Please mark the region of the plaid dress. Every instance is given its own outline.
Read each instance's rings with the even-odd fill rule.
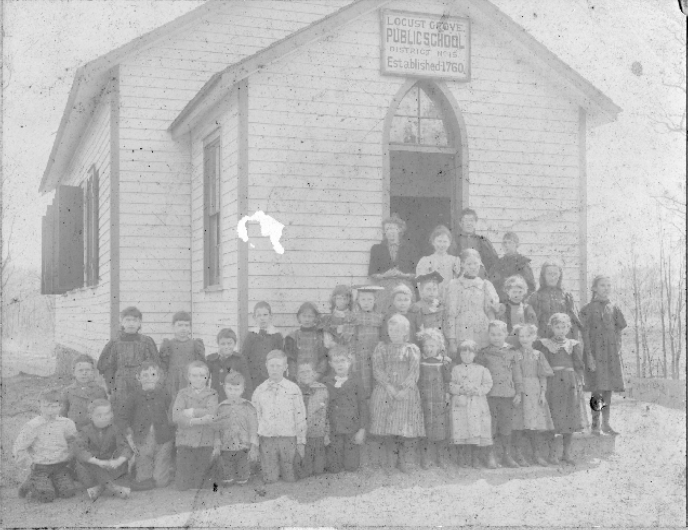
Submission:
[[[327,370],[327,351],[324,342],[323,331],[315,327],[307,328],[302,327],[288,334],[285,340],[285,352],[288,358],[288,364],[289,368],[288,375],[293,380],[297,380],[297,369],[299,363],[306,362],[311,362],[319,380],[324,375]]]
[[[419,391],[417,384],[419,376],[420,352],[417,346],[411,343],[395,344],[380,342],[373,353],[373,373],[376,383],[371,399],[371,423],[370,430],[371,434],[383,436],[400,436],[410,438],[425,437],[425,429]],[[405,395],[398,398],[391,396],[388,392],[387,385],[393,386],[397,392],[406,388]]]
[[[451,379],[451,360],[446,357],[441,358],[433,357],[431,358],[423,358],[420,363],[420,375],[418,383],[424,419],[427,438],[432,441],[442,441],[446,439],[448,427],[447,416],[447,408],[444,394],[448,392],[448,384]]]
[[[372,392],[374,382],[372,370],[372,354],[380,340],[380,331],[384,316],[380,313],[372,311],[368,312],[358,311],[354,311],[354,321],[356,329],[353,346],[353,362],[351,368],[351,372],[352,376],[358,376],[362,381],[366,396],[370,396]]]

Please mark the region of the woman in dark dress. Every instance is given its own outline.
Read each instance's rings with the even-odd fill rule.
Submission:
[[[370,259],[368,275],[379,285],[385,288],[378,296],[376,303],[377,310],[383,313],[387,312],[391,304],[391,291],[401,283],[405,283],[413,291],[414,287],[410,280],[414,277],[416,263],[415,250],[410,244],[402,239],[406,226],[405,222],[395,214],[383,221],[382,226],[384,234],[384,240],[380,243],[373,245],[370,252]]]

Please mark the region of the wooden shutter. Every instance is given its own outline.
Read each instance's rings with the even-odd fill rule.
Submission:
[[[55,288],[56,280],[55,275],[57,271],[54,265],[55,252],[54,248],[55,228],[56,224],[55,219],[55,208],[54,204],[50,204],[47,209],[46,214],[42,219],[42,257],[41,294],[55,294]]]

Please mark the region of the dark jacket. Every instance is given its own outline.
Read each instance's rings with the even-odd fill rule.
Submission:
[[[328,411],[327,415],[330,427],[330,431],[333,435],[340,434],[353,434],[362,428],[367,429],[369,422],[369,413],[365,390],[362,382],[359,378],[352,376],[338,388],[335,387],[335,375],[329,375],[322,382],[326,384],[329,395]]]
[[[226,397],[223,386],[227,373],[233,370],[242,374],[245,380],[245,388],[242,397],[249,400],[253,391],[253,387],[251,377],[247,360],[240,352],[233,352],[230,356],[224,357],[216,353],[211,354],[205,359],[210,371],[210,386],[218,392],[218,398],[220,402],[225,401]]]
[[[416,264],[416,256],[415,249],[407,242],[401,241],[399,247],[396,260],[392,261],[387,243],[384,242],[373,245],[370,252],[370,259],[368,275],[381,274],[395,267],[402,272],[411,274],[415,274]]]
[[[107,394],[104,388],[94,382],[87,383],[86,385],[81,385],[75,381],[67,387],[63,389],[61,399],[62,404],[61,415],[74,421],[76,426],[79,430],[91,421],[87,410],[88,404],[95,399],[107,399]]]
[[[519,254],[507,254],[497,260],[493,267],[489,269],[489,279],[493,284],[500,298],[500,302],[505,303],[509,299],[505,291],[504,293],[504,283],[509,276],[519,275],[523,277],[528,287],[528,293],[534,292],[536,287],[534,275],[530,265],[531,259]]]
[[[275,328],[271,326],[267,331],[259,330],[255,328],[248,333],[244,341],[241,352],[248,364],[252,387],[254,390],[263,382],[268,378],[266,363],[267,354],[272,350],[278,349],[281,350],[284,346],[284,340],[282,334]]]
[[[103,460],[109,460],[116,459],[123,456],[128,459],[132,456],[132,452],[122,431],[116,426],[111,424],[103,429],[99,429],[92,423],[84,427],[78,435],[75,444],[75,451],[77,459],[82,462],[86,462],[92,457]]]
[[[124,432],[126,428],[131,428],[135,443],[139,444],[144,442],[151,425],[154,425],[156,443],[162,444],[174,439],[174,432],[170,416],[172,398],[164,387],[160,386],[150,391],[144,391],[140,388],[127,398],[117,417],[117,423]]]

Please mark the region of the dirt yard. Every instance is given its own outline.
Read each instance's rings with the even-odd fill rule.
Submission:
[[[19,375],[2,380],[2,479],[0,492],[4,527],[66,526],[87,527],[112,526],[309,526],[436,526],[440,525],[630,527],[686,526],[685,412],[616,397],[614,426],[623,433],[616,441],[617,454],[608,459],[591,461],[573,468],[542,468],[483,470],[419,471],[410,476],[395,474],[390,477],[377,468],[367,468],[358,473],[313,478],[291,485],[281,483],[265,488],[257,478],[243,488],[233,488],[216,492],[182,493],[167,489],[135,494],[127,501],[106,497],[90,503],[83,492],[75,498],[44,505],[17,497],[17,486],[22,475],[11,460],[11,447],[21,425],[36,413],[36,390],[58,384],[57,379]]]

